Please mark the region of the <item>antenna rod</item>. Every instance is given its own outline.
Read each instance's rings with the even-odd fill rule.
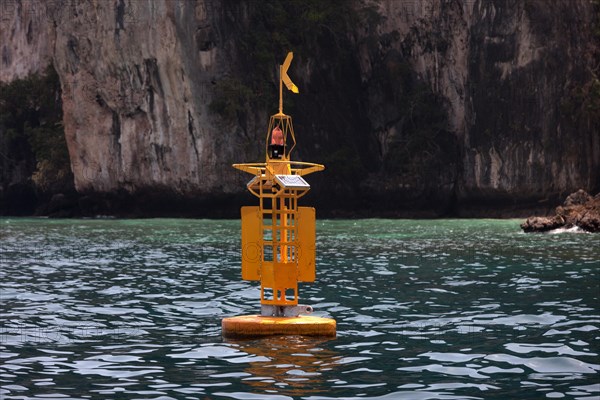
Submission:
[[[279,92],[279,114],[283,114],[283,109],[282,90],[282,65],[280,65],[279,68]]]

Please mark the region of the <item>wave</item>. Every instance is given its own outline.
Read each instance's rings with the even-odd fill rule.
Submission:
[[[549,234],[573,233],[589,233],[577,226],[573,226],[568,228],[564,227],[559,228],[548,231]]]

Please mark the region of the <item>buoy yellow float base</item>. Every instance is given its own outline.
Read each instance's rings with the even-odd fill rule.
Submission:
[[[323,337],[336,337],[336,322],[334,319],[311,316],[285,317],[277,317],[253,315],[223,318],[222,323],[222,333],[225,338],[247,338],[278,335],[293,335]]]

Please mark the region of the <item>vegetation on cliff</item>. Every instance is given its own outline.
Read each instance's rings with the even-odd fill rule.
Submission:
[[[402,196],[408,197],[410,202],[422,195],[427,182],[437,180],[443,174],[447,188],[452,186],[456,169],[457,148],[456,137],[449,132],[447,111],[443,97],[433,93],[430,87],[420,79],[405,56],[396,52],[391,55],[377,50],[401,39],[398,31],[378,37],[377,26],[385,19],[374,6],[356,1],[299,1],[268,0],[260,3],[249,2],[243,7],[236,3],[225,3],[230,24],[235,27],[237,61],[245,72],[234,77],[224,76],[215,86],[216,96],[208,108],[226,123],[237,124],[260,112],[265,116],[276,110],[278,90],[278,72],[276,68],[288,51],[294,51],[296,59],[291,73],[300,87],[301,96],[285,95],[285,112],[293,115],[299,139],[298,154],[302,159],[321,162],[328,167],[323,178],[315,177],[315,186],[321,205],[327,207],[327,198],[333,208],[343,204],[351,208],[362,207],[361,203],[367,200],[367,207],[380,207],[370,201],[376,198],[384,200],[388,208]],[[357,53],[353,50],[363,41],[368,41],[373,61],[373,74],[365,81],[361,75]],[[383,122],[368,118],[369,108],[384,110]],[[365,39],[356,27],[369,32]],[[438,200],[434,195],[421,205]]]
[[[33,214],[39,198],[46,198],[58,192],[73,191],[73,178],[70,167],[70,162],[62,122],[61,92],[59,79],[53,67],[49,66],[42,74],[35,74],[7,83],[0,83],[0,151],[2,170],[0,185],[0,213]]]
[[[238,118],[245,118],[257,109],[269,111],[276,109],[278,102],[278,71],[275,67],[280,64],[288,51],[295,51],[296,57],[309,58],[328,65],[335,60],[340,64],[345,60],[340,57],[340,52],[345,52],[347,57],[352,47],[347,45],[350,38],[352,24],[359,19],[352,1],[338,0],[324,2],[317,0],[267,0],[260,2],[248,2],[243,8],[237,3],[226,2],[223,6],[227,8],[228,24],[232,25],[236,41],[238,63],[245,72],[234,78],[227,76],[216,82],[215,97],[209,106],[210,110],[229,122],[237,122]],[[288,97],[285,102],[286,112],[293,114],[296,105],[294,97]],[[306,88],[302,88],[301,93],[306,94]],[[247,16],[239,15],[247,11]]]
[[[593,0],[594,19],[595,21],[591,32],[595,45],[592,52],[587,55],[592,61],[588,73],[583,80],[571,82],[569,86],[569,95],[562,99],[561,104],[561,113],[566,116],[574,123],[583,123],[584,125],[593,125],[596,130],[600,130],[600,28],[600,0]]]

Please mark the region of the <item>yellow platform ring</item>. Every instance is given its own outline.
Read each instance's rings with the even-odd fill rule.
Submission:
[[[274,317],[255,315],[226,317],[222,321],[222,333],[225,338],[247,338],[280,335],[295,335],[321,337],[336,337],[336,322],[334,319],[312,316],[284,317]]]

